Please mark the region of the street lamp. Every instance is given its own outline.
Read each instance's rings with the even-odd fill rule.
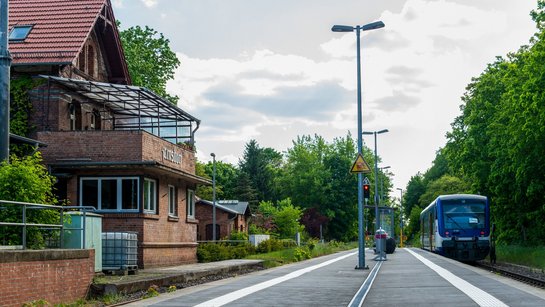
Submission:
[[[402,188],[398,188],[396,189],[400,191],[400,218],[401,222],[400,227],[400,247],[403,247],[403,202],[403,190]]]
[[[211,152],[210,156],[211,155],[213,159],[213,203],[212,228],[212,235],[213,233],[212,239],[214,243],[216,240],[216,178],[215,180],[216,172],[216,167],[215,154]]]
[[[375,144],[374,148],[375,164],[374,162],[375,174],[375,193],[374,197],[375,203],[375,211],[376,227],[375,231],[379,229],[380,229],[381,225],[380,220],[378,209],[379,202],[378,191],[378,186],[377,182],[378,178],[378,166],[377,143],[377,135],[380,134],[385,133],[390,131],[388,129],[384,129],[382,130],[369,132],[371,131],[365,131],[360,134],[365,135],[374,135],[374,140]],[[378,249],[378,251],[382,252],[382,249],[380,245],[379,247],[380,240],[377,240],[376,245]]]
[[[384,23],[381,21],[377,21],[362,26],[358,25],[354,27],[352,26],[340,25],[335,25],[330,29],[334,32],[356,32],[357,44],[357,116],[358,138],[357,142],[358,154],[362,154],[362,118],[361,71],[360,40],[360,32],[365,31],[372,30],[384,27]],[[364,247],[363,220],[363,186],[362,188],[363,181],[363,177],[362,173],[358,173],[358,230],[359,245],[358,254],[358,260],[359,258],[357,269],[365,269]]]

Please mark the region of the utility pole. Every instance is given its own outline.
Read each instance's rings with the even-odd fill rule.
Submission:
[[[8,0],[0,0],[0,161],[8,160],[9,156],[9,113],[10,73],[11,57],[8,50]]]

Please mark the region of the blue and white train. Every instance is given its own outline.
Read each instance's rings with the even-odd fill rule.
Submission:
[[[427,207],[420,213],[421,238],[422,248],[460,261],[466,261],[470,262],[484,259],[488,254],[490,250],[490,212],[489,203],[487,197],[478,195],[462,194],[457,194],[453,195],[442,195],[438,197]]]

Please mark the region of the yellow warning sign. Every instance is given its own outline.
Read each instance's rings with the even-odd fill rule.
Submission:
[[[353,165],[350,171],[352,173],[370,173],[371,171],[370,167],[369,166],[365,160],[363,158],[362,154],[360,153],[353,164]]]

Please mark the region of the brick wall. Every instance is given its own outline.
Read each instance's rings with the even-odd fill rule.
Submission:
[[[124,232],[129,231],[138,233],[138,267],[145,268],[193,263],[197,261],[196,254],[196,237],[197,220],[187,219],[186,202],[186,193],[188,186],[186,182],[176,177],[157,174],[146,174],[145,177],[155,179],[158,185],[157,214],[141,213],[115,213],[103,214],[103,232]],[[176,186],[177,190],[177,217],[169,216],[168,199],[168,185]],[[116,175],[139,175],[134,173],[125,173],[117,171]]]
[[[94,250],[57,250],[23,251],[0,251],[0,306],[20,306],[25,303],[36,300],[44,300],[52,304],[71,303],[86,296],[94,274]]]
[[[191,174],[195,174],[195,162],[196,160],[194,152],[185,149],[144,131],[97,130],[93,131],[76,131],[38,132],[36,137],[40,141],[49,145],[40,149],[44,158],[44,163],[57,163],[61,160],[72,159],[83,159],[91,162],[126,162],[155,161],[173,169],[186,172]],[[163,149],[169,150],[181,155],[181,163],[176,163],[163,158]]]
[[[198,240],[202,241],[210,239],[212,238],[206,238],[206,225],[212,224],[213,207],[207,204],[197,203],[196,206],[196,217],[199,221],[199,227]],[[217,235],[217,240],[224,238],[230,235],[231,232],[235,230],[234,227],[234,221],[230,219],[228,213],[216,207],[216,222],[220,227],[220,231]]]

